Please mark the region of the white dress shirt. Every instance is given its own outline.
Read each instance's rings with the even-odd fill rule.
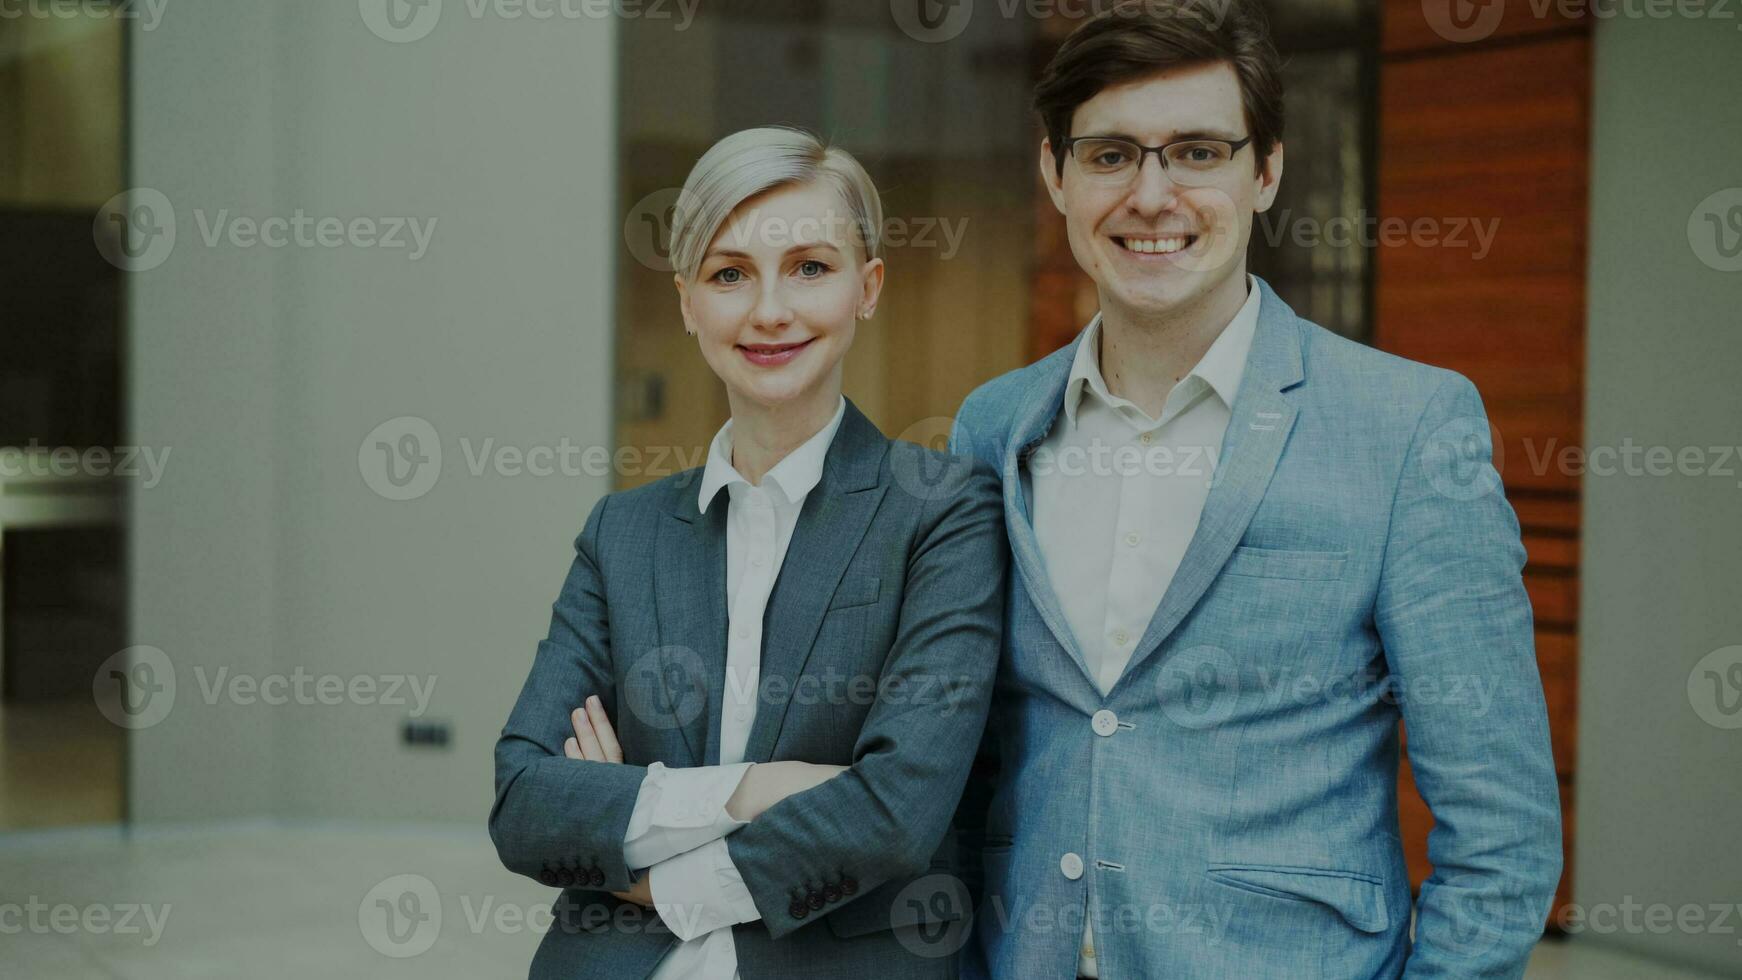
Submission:
[[[657,762],[649,766],[625,835],[624,855],[630,868],[647,868],[656,911],[681,942],[660,962],[651,980],[738,980],[737,961],[731,926],[761,917],[730,856],[723,837],[745,824],[728,816],[724,808],[750,765],[743,757],[757,709],[764,613],[807,494],[820,482],[827,453],[845,412],[842,398],[831,421],[768,471],[760,485],[751,485],[732,465],[731,421],[726,422],[711,443],[699,490],[698,508],[704,515],[722,487],[728,491],[727,536],[727,654],[720,715],[719,766],[671,769]]]
[[[1261,292],[1249,275],[1247,300],[1188,375],[1168,393],[1160,418],[1152,418],[1135,404],[1108,391],[1099,363],[1102,327],[1099,315],[1088,327],[1069,373],[1061,418],[1029,459],[1035,534],[1051,584],[1067,624],[1100,691],[1106,695],[1122,675],[1179,566],[1198,525],[1256,329]],[[1081,976],[1098,977],[1088,924],[1078,965]]]

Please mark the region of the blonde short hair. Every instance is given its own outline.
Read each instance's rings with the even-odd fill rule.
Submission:
[[[835,186],[849,210],[855,244],[861,246],[866,260],[880,255],[883,214],[879,193],[866,171],[848,151],[826,144],[806,131],[788,127],[760,127],[736,132],[720,140],[697,161],[680,192],[672,225],[670,255],[674,270],[686,280],[695,280],[710,243],[731,214],[745,201],[777,188],[825,179]]]

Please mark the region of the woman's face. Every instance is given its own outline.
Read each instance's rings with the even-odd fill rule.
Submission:
[[[857,318],[874,310],[884,276],[881,259],[865,260],[850,211],[838,193],[824,181],[778,188],[744,202],[733,212],[709,246],[695,280],[676,279],[686,328],[698,338],[701,353],[738,405],[742,399],[769,408],[826,397],[831,404],[841,387],[841,361],[854,340]]]

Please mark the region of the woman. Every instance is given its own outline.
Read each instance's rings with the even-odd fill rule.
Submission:
[[[965,903],[953,893],[951,820],[984,724],[1000,642],[1007,557],[997,484],[989,470],[903,442],[890,442],[841,394],[842,365],[859,321],[873,315],[883,282],[880,199],[854,158],[799,131],[764,127],[727,136],[698,161],[680,196],[671,246],[684,325],[726,390],[732,418],[717,433],[703,468],[600,500],[585,523],[546,638],[498,744],[491,833],[506,867],[565,889],[530,973],[539,978],[954,977]]]

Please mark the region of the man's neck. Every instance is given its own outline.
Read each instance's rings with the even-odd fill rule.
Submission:
[[[1099,366],[1109,392],[1133,403],[1152,418],[1160,418],[1169,393],[1198,363],[1246,302],[1249,285],[1244,271],[1189,307],[1152,315],[1104,302],[1102,309]]]

